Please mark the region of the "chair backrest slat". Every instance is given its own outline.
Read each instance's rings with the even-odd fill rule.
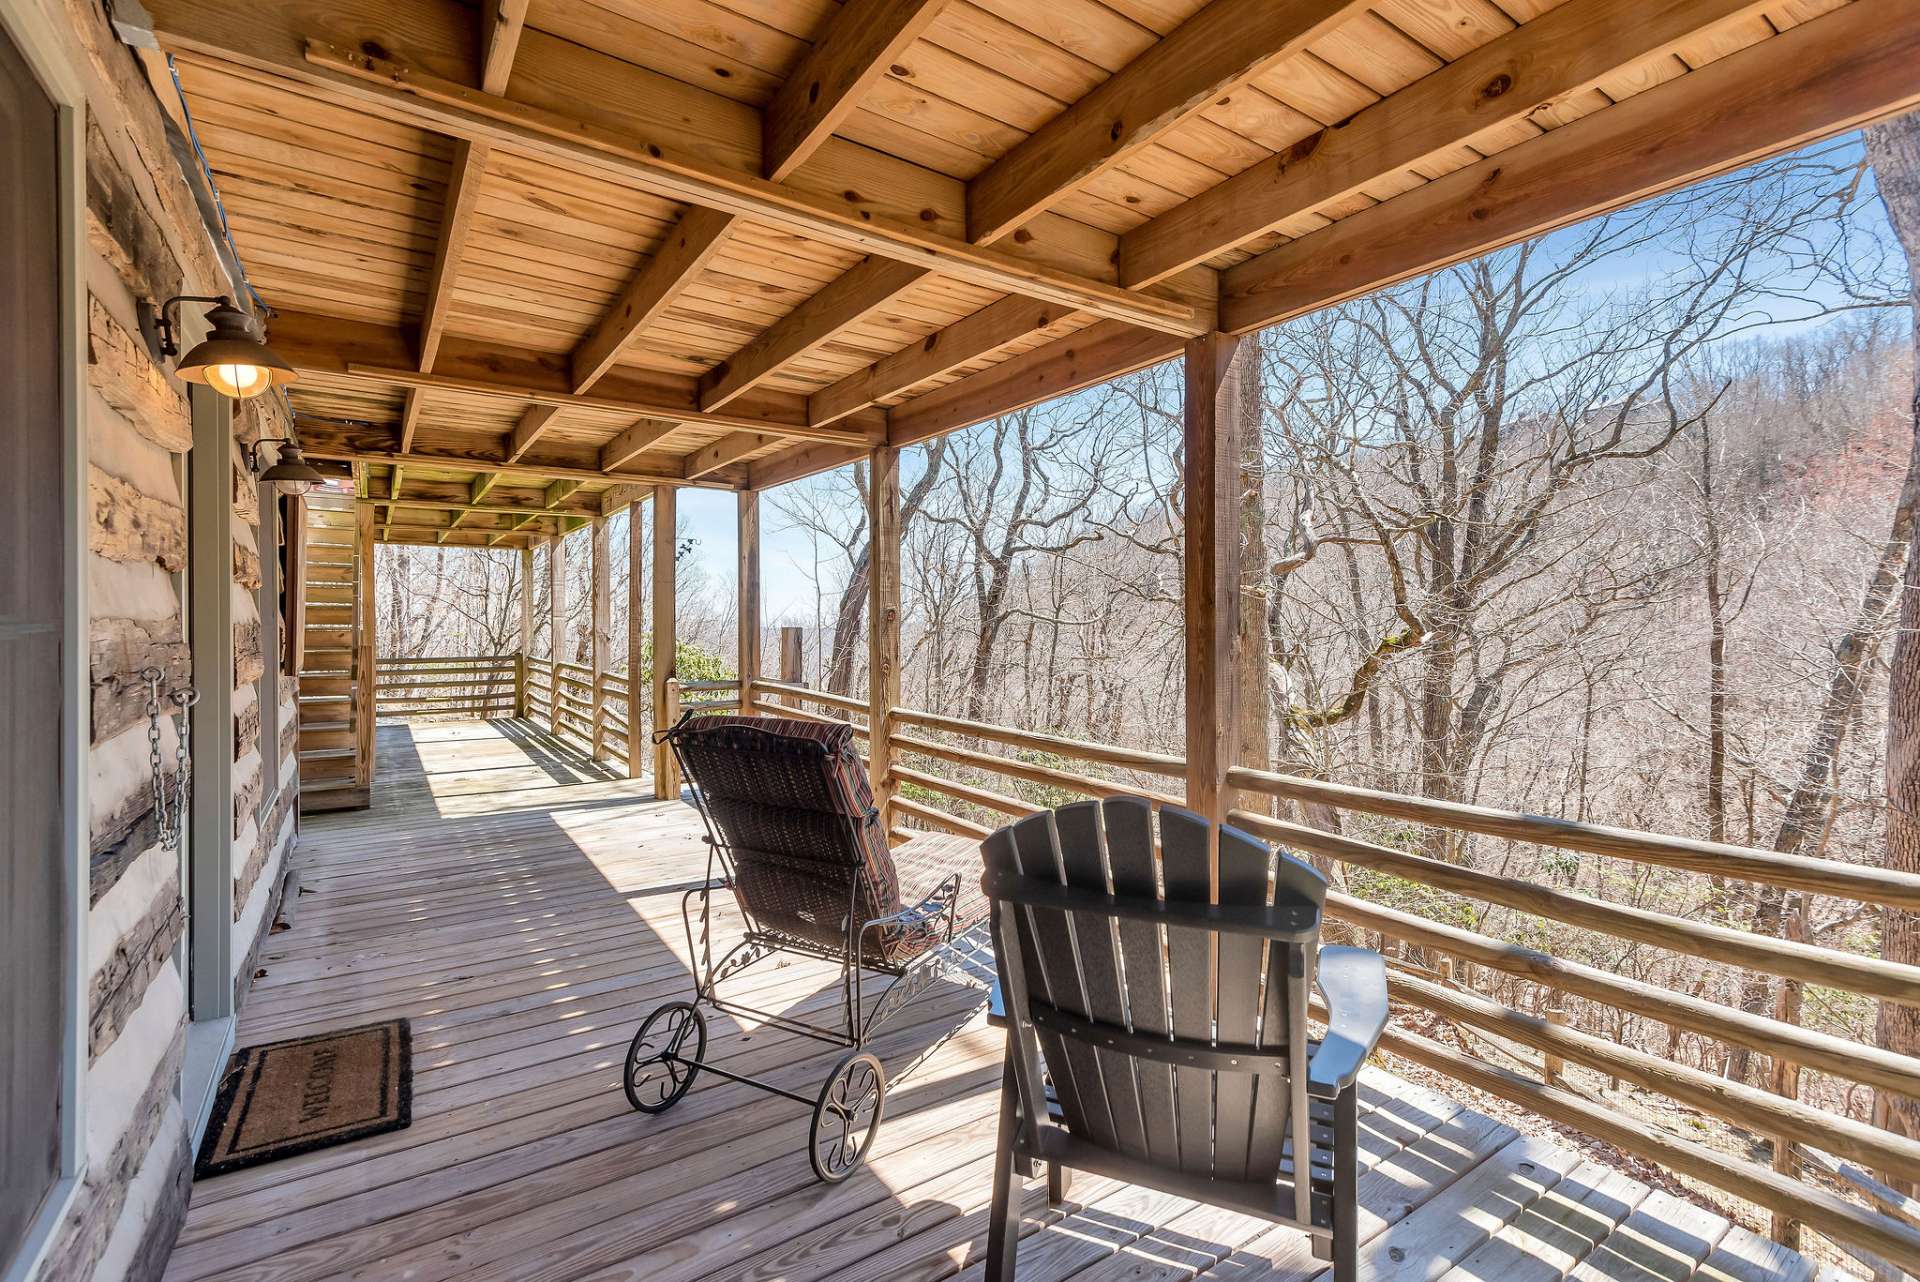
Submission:
[[[1098,1022],[1125,1029],[1127,1025],[1125,987],[1112,918],[1103,913],[1076,910],[1069,914],[1073,940],[1084,979],[1089,1015]],[[1104,830],[1099,802],[1088,801],[1059,808],[1053,815],[1067,885],[1105,895],[1109,891]],[[1108,1108],[1116,1148],[1127,1156],[1145,1159],[1148,1153],[1133,1056],[1097,1047],[1094,1056]]]
[[[1104,903],[1048,905],[1016,886],[1002,889],[1001,909],[1017,918],[1019,979],[1032,1013],[1015,1035],[1034,1038],[1053,1078],[1063,1120],[1078,1136],[1121,1155],[1208,1179],[1271,1183],[1286,1166],[1290,1125],[1306,1126],[1307,995],[1326,883],[1308,866],[1245,834],[1171,807],[1160,811],[1157,877],[1151,812],[1144,802],[1128,799],[1080,803],[1018,821],[986,842],[988,864],[1111,898]],[[1205,916],[1214,902],[1264,909],[1285,908],[1268,932],[1250,933],[1243,920],[1224,930]],[[1271,1051],[1232,1068],[1226,1053],[1237,1047]],[[1126,1034],[1167,1039],[1168,1055],[1139,1045]],[[1305,1220],[1312,1188],[1304,1179],[1296,1189],[1296,1208]],[[1159,901],[1161,923],[1140,916]],[[1216,840],[1219,899],[1214,898]],[[1052,1018],[1047,1007],[1073,1018]]]
[[[1215,1003],[1212,962],[1213,933],[1202,930],[1168,926],[1169,994],[1175,1036],[1198,1041],[1209,1040]],[[1210,826],[1196,814],[1168,809],[1162,811],[1160,829],[1165,897],[1169,900],[1204,904],[1210,899]],[[1213,1138],[1213,1074],[1203,1070],[1181,1068],[1176,1071],[1177,1115],[1181,1169],[1194,1175],[1211,1171]]]
[[[1166,1036],[1171,1030],[1167,1000],[1163,930],[1155,923],[1121,919],[1116,925],[1124,968],[1128,1026],[1137,1033]],[[1104,819],[1109,868],[1115,894],[1150,900],[1159,898],[1154,858],[1151,807],[1145,801],[1129,798],[1096,803]],[[1140,1061],[1133,1067],[1149,1160],[1166,1167],[1177,1167],[1179,1156],[1173,1068],[1163,1063]]]

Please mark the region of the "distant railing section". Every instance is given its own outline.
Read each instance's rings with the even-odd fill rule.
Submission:
[[[1336,890],[1328,898],[1330,920],[1390,954],[1390,991],[1397,1004],[1442,1017],[1465,1035],[1489,1037],[1511,1068],[1395,1025],[1382,1046],[1399,1056],[1770,1211],[1775,1238],[1794,1244],[1804,1223],[1872,1268],[1888,1262],[1920,1275],[1920,1219],[1913,1204],[1876,1181],[1920,1181],[1920,1142],[1799,1098],[1799,1068],[1869,1087],[1920,1097],[1920,1061],[1763,1014],[1672,990]],[[1429,832],[1489,837],[1789,892],[1849,899],[1866,906],[1920,910],[1920,877],[1871,867],[1450,803],[1237,767],[1226,778],[1240,800],[1230,820],[1339,874],[1377,873],[1436,892],[1436,902],[1500,906],[1561,928],[1801,984],[1920,1007],[1920,967],[1619,903],[1416,853]],[[1182,803],[1186,762],[1179,757],[895,707],[890,709],[894,835],[909,836],[908,825],[982,837],[996,824],[1082,797],[1132,796],[1159,805]],[[1569,1026],[1562,1005],[1568,997],[1769,1058],[1772,1087],[1750,1085]],[[1569,1063],[1644,1090],[1770,1145],[1770,1163],[1631,1116],[1570,1079]],[[866,738],[867,701],[791,683],[755,679],[748,707],[760,713],[850,724]],[[1297,807],[1399,820],[1388,845],[1284,818]],[[1506,979],[1504,1003],[1476,987],[1476,969]]]
[[[382,658],[375,661],[375,704],[377,717],[427,716],[432,715],[493,717],[514,715],[519,699],[519,664],[515,654],[434,658]]]

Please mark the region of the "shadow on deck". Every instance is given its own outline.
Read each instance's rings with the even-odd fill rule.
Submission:
[[[697,814],[682,801],[654,801],[649,780],[626,780],[524,721],[385,724],[371,809],[308,819],[297,848],[302,890],[289,930],[271,938],[239,1025],[242,1045],[406,1014],[415,1035],[414,1123],[409,1129],[200,1182],[168,1278],[488,1280],[923,1279],[977,1275],[984,1241],[1002,1035],[976,1020],[890,1091],[886,1121],[869,1165],[842,1186],[816,1184],[806,1162],[806,1112],[789,1101],[709,1078],[664,1116],[631,1112],[619,1085],[625,1044],[648,1010],[691,991],[679,898],[706,874]],[[1370,1069],[1362,1112],[1363,1274],[1370,1279],[1812,1279],[1805,1261],[1715,1216],[1437,1095]],[[1021,1279],[1308,1279],[1321,1273],[1301,1234],[1169,1196],[1081,1177],[1068,1205],[1049,1212],[1038,1184],[1029,1191]],[[833,1061],[833,1048],[713,1016],[713,1045],[735,1065],[810,1094]],[[950,1032],[975,997],[959,989],[921,1000],[876,1046],[890,1069]],[[838,1000],[829,967],[799,960],[742,977],[760,1006],[794,1011]]]

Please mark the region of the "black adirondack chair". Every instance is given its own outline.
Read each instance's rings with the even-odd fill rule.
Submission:
[[[1326,882],[1313,868],[1240,831],[1170,807],[1160,812],[1158,878],[1151,811],[1144,801],[1082,802],[1024,819],[992,834],[984,843],[1001,997],[1009,1033],[987,1263],[988,1279],[1012,1279],[1019,1235],[1019,1180],[1038,1164],[1089,1171],[1305,1229],[1340,1282],[1356,1277],[1357,1075],[1384,1027],[1387,1010],[1384,964],[1366,949],[1318,946]],[[1309,1038],[1308,993],[1318,986],[1330,1017],[1323,1039]],[[1209,892],[1215,839],[1218,843],[1219,902]]]

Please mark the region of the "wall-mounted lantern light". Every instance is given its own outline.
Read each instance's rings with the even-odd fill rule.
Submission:
[[[305,459],[297,442],[293,439],[263,438],[244,448],[249,471],[261,481],[275,485],[285,493],[305,494],[326,483],[326,476]],[[280,447],[276,461],[262,471],[260,465],[260,449],[271,440]]]
[[[183,296],[170,299],[157,310],[142,302],[141,325],[157,358],[180,355],[176,371],[183,380],[202,383],[231,398],[244,400],[264,393],[271,386],[292,383],[297,377],[296,372],[266,346],[260,325],[245,312],[232,306],[227,297]],[[211,329],[209,336],[181,355],[175,334],[174,312],[183,303],[211,303],[205,318]]]

